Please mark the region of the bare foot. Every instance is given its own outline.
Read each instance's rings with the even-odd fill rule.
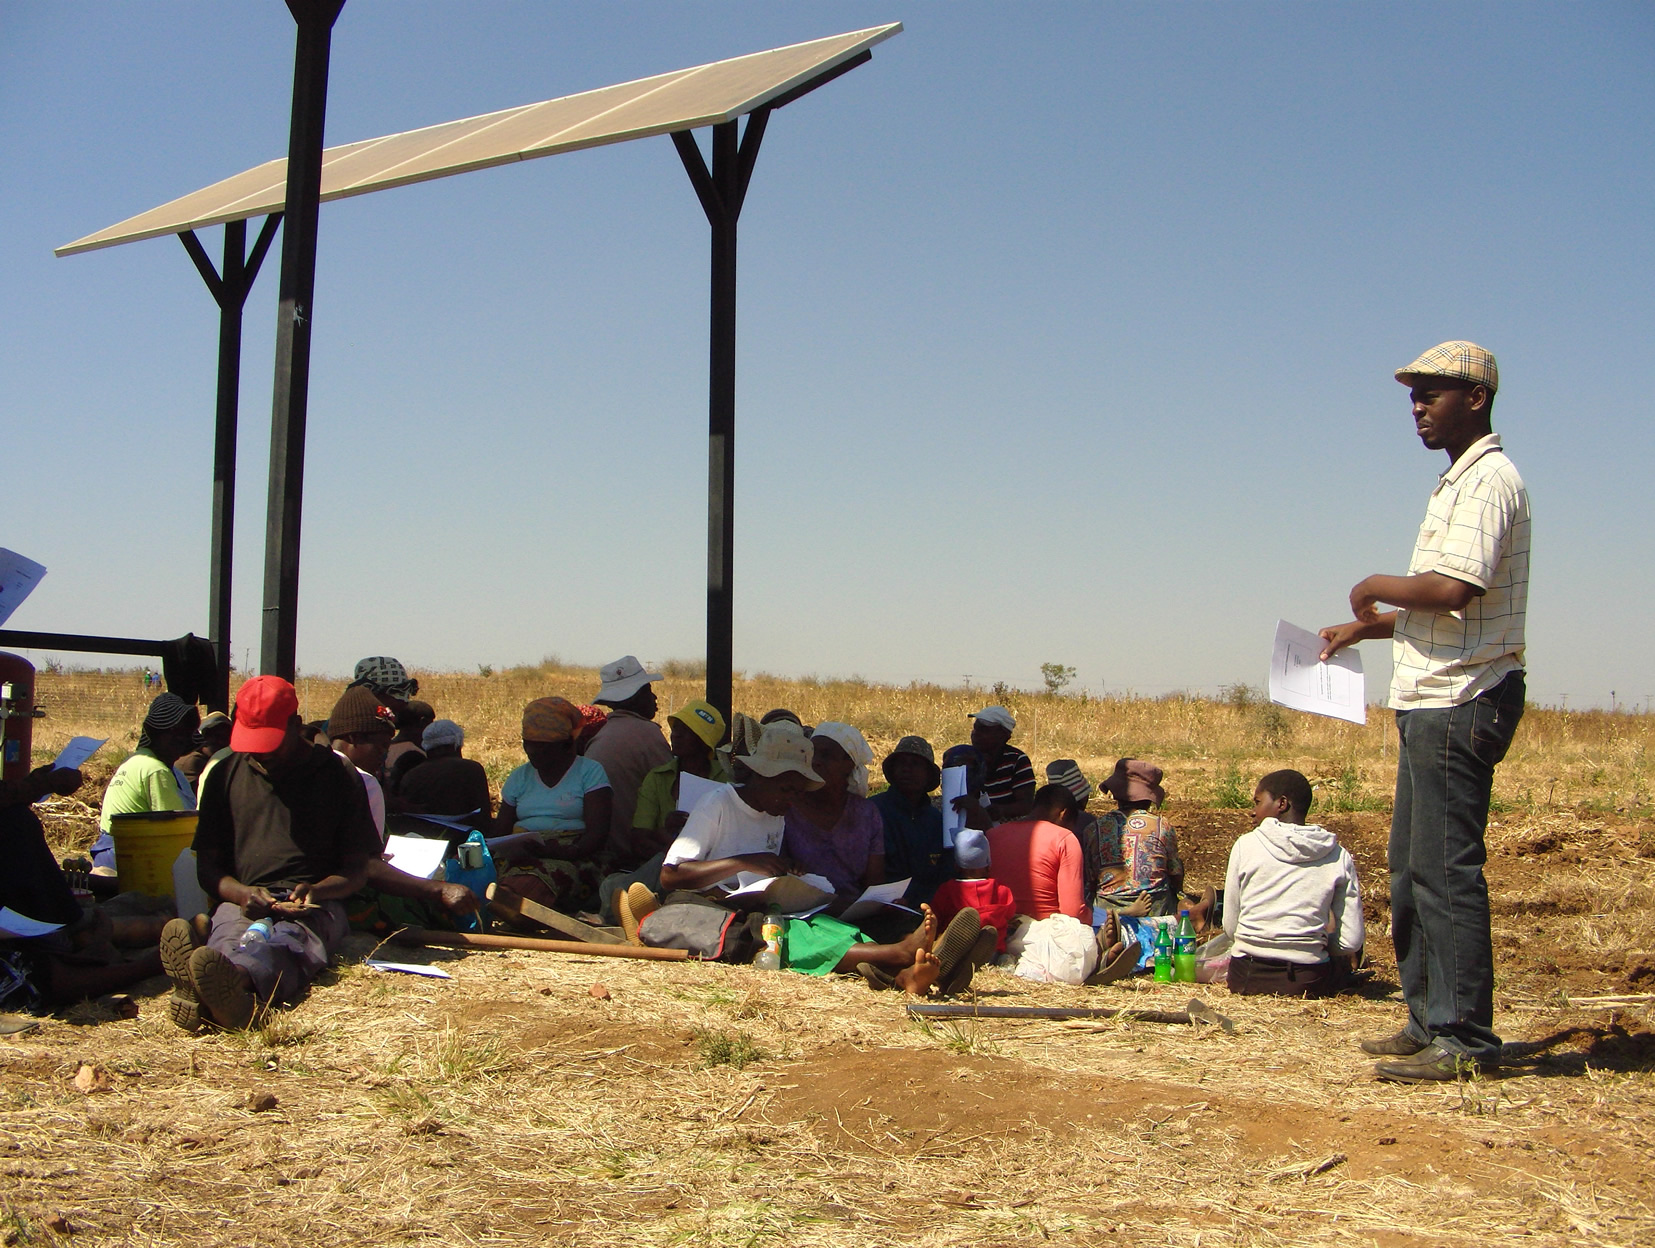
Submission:
[[[915,952],[914,965],[899,972],[894,978],[895,986],[915,996],[924,997],[940,975],[941,969],[940,959],[928,949],[921,949]]]
[[[921,909],[923,917],[922,923],[897,946],[905,958],[921,950],[930,951],[936,938],[938,926],[936,916],[928,904],[922,902]]]

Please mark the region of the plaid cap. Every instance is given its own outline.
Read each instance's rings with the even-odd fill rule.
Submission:
[[[1493,394],[1498,388],[1498,370],[1494,355],[1475,343],[1457,340],[1439,344],[1423,354],[1412,363],[1396,371],[1396,380],[1403,384],[1410,384],[1413,377],[1439,377],[1452,378],[1483,385]]]

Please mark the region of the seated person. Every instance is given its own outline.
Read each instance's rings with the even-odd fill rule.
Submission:
[[[1027,818],[1037,787],[1032,764],[1026,753],[1008,743],[1016,726],[1016,720],[1004,706],[988,706],[972,715],[971,745],[979,752],[983,765],[982,795],[985,799],[991,823]]]
[[[1061,784],[1075,795],[1078,809],[1072,830],[1082,847],[1085,895],[1090,903],[1095,896],[1104,866],[1103,838],[1098,817],[1086,809],[1095,791],[1074,759],[1057,759],[1047,764],[1046,771],[1047,782]]]
[[[198,794],[201,775],[212,759],[222,751],[228,752],[231,719],[221,712],[213,711],[201,718],[192,750],[181,757],[174,765],[174,772],[190,784],[193,793]]]
[[[824,783],[813,767],[814,747],[795,723],[779,721],[765,728],[753,751],[733,764],[735,784],[702,800],[688,818],[683,831],[667,851],[661,871],[663,889],[701,892],[736,883],[741,872],[773,877],[789,873],[781,852],[787,811],[802,794]],[[935,937],[934,919],[926,907],[924,920],[906,940],[887,944],[868,941],[859,930],[825,914],[786,922],[786,948],[789,968],[807,974],[856,973],[860,963],[902,978],[900,986],[922,996],[935,981],[941,964],[931,948]],[[632,887],[622,907],[630,935],[656,902],[638,886]],[[973,913],[971,939],[977,934]]]
[[[399,790],[409,812],[440,815],[467,822],[469,826],[487,832],[493,825],[493,804],[487,774],[482,764],[463,756],[464,732],[460,725],[449,719],[438,719],[425,728],[421,742],[426,760],[405,773]]]
[[[716,751],[727,727],[722,713],[705,701],[691,701],[668,717],[671,760],[648,771],[640,785],[633,817],[632,841],[648,855],[638,868],[605,876],[600,889],[600,915],[607,919],[616,916],[613,897],[639,882],[654,892],[660,891],[660,870],[667,849],[683,829],[688,813],[679,809],[680,775],[687,774],[727,785],[731,774]]]
[[[328,747],[304,743],[294,686],[274,676],[257,676],[238,691],[231,744],[235,754],[215,766],[206,778],[194,845],[199,882],[210,898],[216,898],[206,945],[199,945],[194,927],[185,918],[170,921],[161,936],[161,959],[174,988],[169,1012],[175,1024],[193,1032],[209,1021],[230,1029],[247,1028],[263,1005],[295,1001],[335,954],[349,930],[344,900],[363,886],[368,866],[381,852],[364,789],[354,770]],[[275,925],[270,939],[242,944],[251,924],[266,918]]]
[[[967,829],[958,836],[953,852],[959,873],[958,878],[948,880],[939,886],[931,903],[939,924],[947,925],[960,910],[971,908],[978,912],[983,934],[994,933],[994,943],[986,953],[1005,953],[1007,935],[1018,910],[1011,890],[990,875],[992,856],[988,836],[981,830]]]
[[[1011,891],[1018,913],[1037,920],[1061,913],[1091,923],[1091,911],[1084,897],[1082,848],[1070,829],[1077,809],[1074,794],[1062,785],[1048,784],[1036,792],[1028,819],[997,825],[987,831],[994,877]]]
[[[853,902],[867,886],[885,882],[885,850],[883,821],[878,809],[866,795],[868,787],[866,767],[873,753],[860,732],[848,724],[829,721],[816,726],[810,739],[813,750],[813,767],[822,782],[800,794],[786,813],[782,855],[801,874],[817,874],[831,881],[835,893]]]
[[[645,776],[656,767],[666,764],[672,757],[668,741],[656,721],[659,705],[654,685],[664,678],[659,673],[648,672],[634,656],[628,655],[600,668],[601,687],[593,702],[608,711],[603,727],[578,747],[580,753],[603,767],[611,788],[612,806],[608,854],[617,869],[631,870],[641,865],[651,854],[633,841],[633,829],[639,790]]]
[[[0,939],[0,1009],[34,1012],[68,1005],[81,999],[124,989],[161,972],[161,961],[155,949],[162,923],[147,919],[109,917],[101,907],[80,904],[47,843],[44,829],[31,804],[50,794],[69,796],[83,783],[80,771],[42,766],[26,776],[0,786],[0,860],[7,867],[0,875],[0,906],[41,923],[62,924],[57,930],[37,937]],[[114,944],[148,946],[147,951],[131,962],[113,948]]]
[[[950,747],[943,754],[941,766],[944,770],[956,767],[965,768],[964,793],[954,800],[954,808],[962,817],[964,826],[984,830],[996,823],[989,809],[989,803],[983,789],[986,772],[982,754],[974,745],[962,744]]]
[[[363,784],[376,830],[383,848],[386,834],[386,797],[381,780],[387,753],[396,729],[388,708],[382,706],[373,692],[361,686],[347,687],[335,704],[328,719],[327,733],[336,754],[353,767]]]
[[[612,795],[603,766],[576,753],[575,738],[580,722],[579,709],[561,697],[545,697],[529,703],[521,720],[523,748],[528,761],[510,774],[504,784],[490,850],[501,873],[499,886],[566,914],[593,908],[597,903],[598,888],[607,870],[606,850],[611,827]]]
[[[903,736],[882,763],[882,771],[890,787],[871,798],[880,815],[884,830],[885,874],[888,879],[913,881],[902,900],[911,907],[931,900],[940,884],[954,875],[954,851],[944,846],[942,812],[929,796],[939,787],[940,775],[930,743],[921,736]]]
[[[411,698],[395,716],[395,735],[387,750],[385,764],[386,786],[390,792],[399,792],[401,778],[426,759],[422,743],[424,730],[436,719],[435,710],[428,702]]]
[[[1176,914],[1184,872],[1172,823],[1152,811],[1164,802],[1163,772],[1159,767],[1138,759],[1122,758],[1100,788],[1116,800],[1117,809],[1100,818],[1104,870],[1092,898],[1100,925],[1106,910],[1120,911],[1131,917]]]
[[[1364,940],[1364,921],[1354,860],[1333,833],[1306,821],[1313,794],[1308,780],[1296,770],[1279,770],[1262,778],[1254,792],[1253,830],[1238,839],[1231,851],[1227,868],[1223,926],[1233,941],[1227,984],[1234,993],[1321,997],[1338,989],[1338,960],[1361,952]]]
[[[95,863],[113,862],[112,816],[193,809],[197,803],[193,789],[174,772],[174,764],[193,749],[195,734],[200,722],[197,708],[171,692],[159,695],[150,704],[142,724],[137,750],[116,769],[104,792],[99,819],[100,837],[91,850]]]

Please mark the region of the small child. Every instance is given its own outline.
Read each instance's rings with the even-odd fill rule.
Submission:
[[[1007,932],[1017,911],[1011,890],[998,881],[989,877],[991,858],[988,837],[982,830],[966,828],[957,836],[954,851],[959,878],[949,880],[940,885],[932,899],[931,905],[940,926],[945,927],[957,912],[971,907],[978,911],[984,937],[992,927],[996,941],[993,952],[1005,953]]]
[[[1253,830],[1237,840],[1229,856],[1223,912],[1223,929],[1234,941],[1227,982],[1232,993],[1322,997],[1337,990],[1336,961],[1360,952],[1364,939],[1364,923],[1354,860],[1329,830],[1305,822],[1313,797],[1309,781],[1296,770],[1279,770],[1262,777],[1253,796]]]

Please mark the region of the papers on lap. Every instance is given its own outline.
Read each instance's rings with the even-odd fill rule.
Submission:
[[[911,882],[911,878],[884,884],[869,886],[856,901],[839,916],[845,922],[857,925],[886,907],[914,914],[920,913],[900,903],[900,899],[906,892]]]
[[[386,856],[391,866],[418,879],[433,879],[442,868],[448,845],[447,839],[410,837],[393,834],[387,838]]]
[[[1290,708],[1364,724],[1366,719],[1365,683],[1360,657],[1354,648],[1346,648],[1324,663],[1318,658],[1325,644],[1318,635],[1279,619],[1276,630],[1270,670],[1269,693],[1271,701]]]
[[[776,905],[781,913],[790,917],[805,917],[821,910],[834,899],[832,883],[819,875],[765,877],[752,872],[741,872],[737,877],[739,887],[725,894],[725,900],[762,899],[765,907]]]
[[[711,780],[686,772],[681,771],[678,778],[679,786],[679,794],[677,810],[686,813],[692,812],[699,801],[710,794],[728,787],[725,783]]]

